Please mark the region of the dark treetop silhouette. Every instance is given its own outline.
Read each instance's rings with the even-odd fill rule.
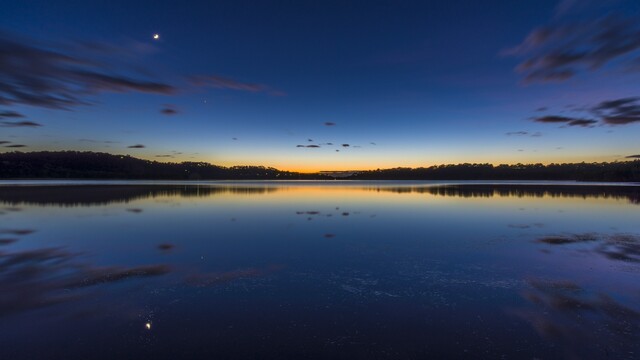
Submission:
[[[238,180],[269,179],[285,180],[314,179],[333,179],[328,175],[290,172],[259,166],[244,166],[224,167],[202,162],[167,163],[138,159],[130,156],[114,155],[104,153],[64,151],[60,152],[13,152],[0,154],[0,178],[48,178],[125,179],[190,180],[204,179],[219,180],[223,179]],[[613,181],[636,182],[640,181],[640,160],[633,161],[604,163],[542,164],[518,164],[512,165],[470,164],[442,165],[425,168],[398,168],[381,170],[361,171],[346,178],[352,180],[542,180]]]

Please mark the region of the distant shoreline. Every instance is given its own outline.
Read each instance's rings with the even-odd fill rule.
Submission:
[[[129,181],[136,180],[159,181],[250,181],[254,180],[295,181],[324,180],[328,181],[353,180],[380,181],[565,181],[588,182],[617,182],[640,183],[640,160],[605,163],[530,164],[501,165],[483,164],[454,164],[415,168],[398,168],[371,170],[352,172],[347,176],[331,176],[325,173],[301,173],[260,166],[241,166],[225,167],[202,162],[167,163],[140,159],[130,156],[91,152],[62,151],[52,152],[12,152],[0,154],[0,179],[13,180],[114,180]]]

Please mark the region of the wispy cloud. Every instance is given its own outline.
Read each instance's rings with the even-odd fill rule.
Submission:
[[[628,97],[617,99],[604,101],[592,106],[587,106],[578,111],[588,113],[591,118],[572,117],[553,115],[542,116],[532,118],[533,121],[543,123],[556,123],[568,126],[592,127],[599,123],[612,126],[625,125],[636,123],[640,123],[640,97]]]
[[[3,121],[5,122],[0,122],[0,126],[5,127],[41,127],[42,125],[38,123],[30,121],[19,121],[15,122],[7,121]]]
[[[635,154],[637,155],[630,155],[625,157],[625,158],[636,159],[640,159],[640,154]]]
[[[248,92],[256,93],[263,92],[273,96],[282,96],[287,95],[283,92],[275,89],[267,85],[256,83],[243,82],[230,78],[217,75],[199,75],[188,78],[190,82],[193,86],[204,87],[208,87]]]
[[[542,133],[538,132],[530,133],[532,132],[524,131],[516,131],[512,132],[509,132],[505,133],[505,135],[510,136],[524,136],[537,137],[541,137],[542,135]]]
[[[327,126],[334,126],[337,125],[333,122],[325,122],[324,125]]]
[[[116,141],[104,140],[98,140],[83,138],[77,140],[81,142],[98,143],[113,144],[120,143]]]
[[[132,149],[145,148],[145,145],[141,144],[135,144],[137,145],[133,145],[126,147]]]
[[[170,84],[143,79],[128,67],[117,68],[115,62],[107,64],[96,56],[93,49],[77,44],[73,46],[63,46],[59,44],[38,42],[31,39],[20,39],[15,36],[0,32],[0,100],[0,105],[9,106],[17,104],[60,109],[70,109],[76,106],[91,104],[93,95],[105,92],[139,92],[165,95],[174,93],[177,89]]]
[[[640,122],[640,97],[631,97],[608,101],[604,101],[591,109],[592,112],[601,118],[604,123],[612,125],[623,125]]]
[[[0,111],[0,119],[5,118],[22,118],[25,116],[15,111]]]
[[[555,123],[562,124],[568,126],[591,127],[598,123],[598,120],[587,119],[568,117],[563,116],[549,115],[550,116],[534,117],[533,120],[540,123]]]
[[[519,57],[523,59],[516,69],[519,73],[523,73],[525,82],[563,81],[569,79],[582,72],[595,71],[610,63],[614,63],[628,68],[640,51],[640,15],[622,15],[613,6],[596,13],[608,15],[598,17],[588,14],[578,17],[556,18],[545,25],[532,30],[528,35],[519,45],[503,51],[503,55]],[[566,0],[560,3],[557,10],[557,14],[562,14],[579,2]]]
[[[505,133],[505,135],[510,136],[523,136],[528,135],[528,132],[526,131],[517,131],[515,132],[509,132]]]

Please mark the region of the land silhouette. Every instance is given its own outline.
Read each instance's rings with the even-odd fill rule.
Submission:
[[[279,170],[271,167],[257,166],[241,166],[225,167],[203,162],[162,162],[140,159],[126,155],[116,155],[105,153],[68,151],[16,152],[0,153],[0,179],[99,179],[164,180],[328,180],[337,178],[325,173],[303,173]],[[528,164],[465,164],[436,165],[428,167],[380,169],[355,172],[340,179],[353,180],[519,180],[640,182],[640,160],[596,163]]]

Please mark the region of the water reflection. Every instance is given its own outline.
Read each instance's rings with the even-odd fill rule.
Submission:
[[[640,352],[640,229],[638,225],[638,188],[630,186],[596,186],[485,184],[456,185],[384,183],[284,184],[156,185],[85,185],[13,187],[0,186],[0,348],[0,358],[22,360],[56,354],[65,359],[107,358],[115,353],[127,357],[163,359],[248,358],[345,358],[632,358]]]
[[[584,234],[576,234],[554,235],[545,236],[538,239],[538,242],[550,245],[588,244],[594,246],[587,249],[581,249],[582,252],[589,251],[604,256],[608,259],[629,262],[640,263],[640,236],[632,234],[622,234],[618,233],[612,234],[606,234],[586,233]]]
[[[107,186],[94,185],[72,186],[0,186],[0,203],[16,206],[25,204],[40,205],[71,206],[91,206],[118,203],[128,203],[136,200],[161,197],[208,197],[223,194],[236,194],[255,195],[278,191],[277,187],[213,186],[196,186],[170,185],[146,186],[142,185],[126,186],[111,185]],[[141,209],[132,208],[127,211],[141,212]]]
[[[32,250],[0,253],[0,317],[49,306],[76,299],[81,295],[80,289],[97,285],[119,282],[127,279],[148,277],[164,275],[171,271],[168,265],[150,265],[131,267],[120,266],[100,267],[80,261],[80,254],[57,248],[41,248]]]
[[[633,359],[638,352],[640,341],[640,312],[618,302],[607,294],[601,293],[595,293],[569,281],[532,280],[528,283],[532,286],[522,294],[535,308],[515,310],[517,315],[529,321],[540,335],[560,345],[565,358],[579,359],[598,358]]]
[[[388,191],[398,193],[426,193],[432,195],[451,197],[479,198],[504,197],[513,197],[522,198],[533,197],[540,198],[545,197],[558,198],[580,198],[585,199],[589,198],[620,199],[626,199],[631,203],[640,204],[640,188],[636,186],[614,186],[566,185],[529,185],[507,184],[480,184],[476,185],[448,185],[442,186],[438,185],[430,186],[376,187],[368,189],[374,191]]]

